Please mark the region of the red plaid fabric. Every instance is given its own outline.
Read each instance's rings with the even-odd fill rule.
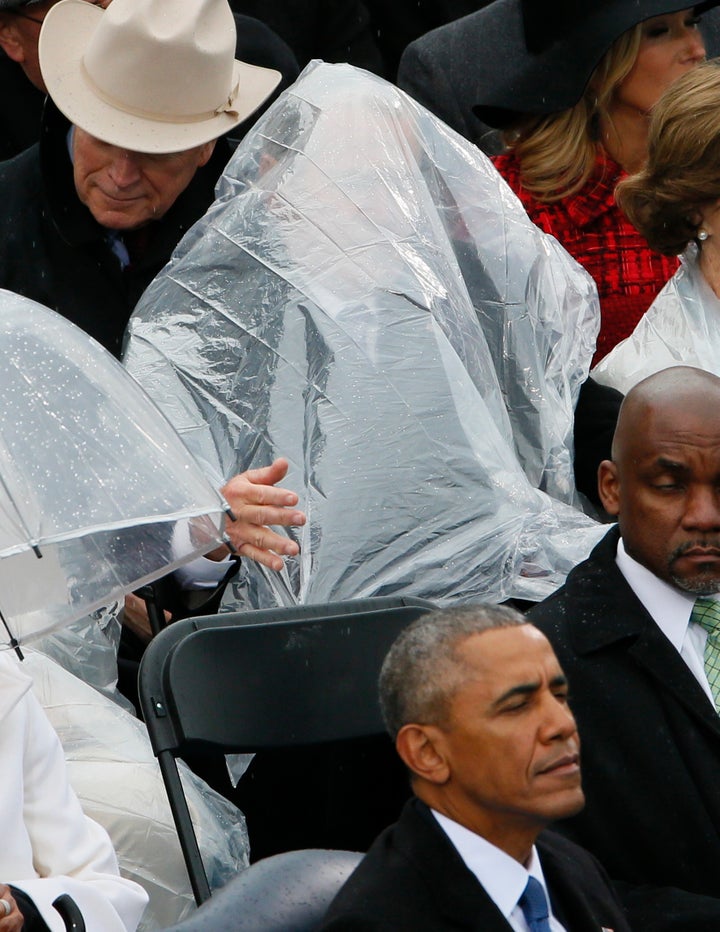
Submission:
[[[555,236],[570,254],[591,274],[597,285],[601,310],[601,325],[593,366],[620,341],[629,335],[665,283],[679,267],[677,258],[664,256],[651,250],[644,239],[629,222],[614,201],[614,188],[625,174],[619,166],[605,154],[599,154],[595,171],[583,189],[577,194],[550,204],[541,203],[521,186],[519,161],[513,152],[493,158],[498,170],[519,197],[529,216],[542,230]]]

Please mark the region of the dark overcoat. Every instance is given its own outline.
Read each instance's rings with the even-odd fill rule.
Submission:
[[[586,806],[581,814],[560,826],[601,861],[616,883],[623,882],[623,895],[633,927],[648,932],[667,930],[707,932],[720,927],[720,717],[681,657],[643,607],[617,567],[615,560],[619,532],[614,526],[586,560],[570,573],[564,586],[529,612],[530,619],[548,636],[569,679],[571,706],[579,725]]]
[[[376,932],[466,930],[470,932],[508,932],[511,926],[465,864],[428,809],[418,799],[411,799],[405,806],[397,823],[382,833],[334,900],[321,927],[322,932]],[[603,928],[617,932],[630,932],[623,912],[602,869],[589,854],[560,836],[547,832],[540,835],[537,845],[554,913],[569,932],[599,932]]]

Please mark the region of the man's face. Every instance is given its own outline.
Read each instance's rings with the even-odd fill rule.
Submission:
[[[455,693],[449,705],[447,720],[439,728],[438,745],[448,766],[449,777],[442,788],[446,814],[505,850],[513,850],[513,838],[534,834],[555,819],[575,814],[583,807],[577,727],[567,702],[568,685],[553,651],[545,636],[531,625],[490,630],[468,637],[456,652],[468,675],[464,685]]]
[[[671,401],[648,411],[632,425],[613,463],[602,463],[600,470],[600,494],[607,512],[617,516],[625,548],[630,555],[660,578],[685,591],[697,594],[708,594],[720,591],[720,414],[712,398],[698,399],[693,410],[686,404],[673,408]]]
[[[89,209],[98,223],[109,229],[124,231],[136,229],[163,216],[189,184],[198,168],[206,164],[212,154],[214,142],[176,153],[156,155],[133,152],[105,143],[76,127],[73,142],[74,180],[78,197]]]
[[[5,13],[0,16],[0,45],[9,57],[20,64],[31,82],[45,93],[46,88],[41,74],[38,57],[38,42],[41,27],[45,17],[58,0],[46,0],[35,4],[19,7],[17,11]],[[109,5],[110,0],[88,0],[91,4],[104,8]]]

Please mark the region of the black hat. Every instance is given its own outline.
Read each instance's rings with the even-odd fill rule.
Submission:
[[[479,62],[485,62],[481,95],[473,110],[480,119],[491,126],[502,128],[522,114],[550,114],[570,108],[579,101],[594,70],[614,41],[625,32],[644,20],[689,8],[688,0],[539,0],[493,0],[489,5],[457,22],[463,25]],[[720,0],[708,0],[694,6],[698,13],[720,4]]]

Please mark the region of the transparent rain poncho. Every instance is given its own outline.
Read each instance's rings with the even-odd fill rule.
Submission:
[[[313,63],[278,101],[240,145],[219,182],[217,202],[182,241],[170,263],[145,292],[130,323],[125,363],[170,420],[215,482],[281,454],[291,461],[286,485],[296,490],[309,521],[295,532],[302,553],[278,575],[246,560],[226,604],[253,607],[397,593],[442,601],[543,597],[560,584],[568,570],[586,554],[604,530],[579,510],[572,474],[572,420],[579,386],[586,377],[600,319],[594,284],[554,239],[538,230],[485,156],[392,85],[350,66]]]
[[[625,394],[644,378],[666,368],[679,365],[695,366],[720,376],[720,301],[705,279],[698,264],[696,247],[692,245],[681,259],[681,267],[666,284],[630,335],[601,360],[592,372],[598,382],[614,387]]]
[[[164,418],[128,374],[99,344],[58,314],[12,292],[0,292],[0,612],[18,642],[66,624],[116,600],[126,592],[215,547],[222,536],[224,502]]]

